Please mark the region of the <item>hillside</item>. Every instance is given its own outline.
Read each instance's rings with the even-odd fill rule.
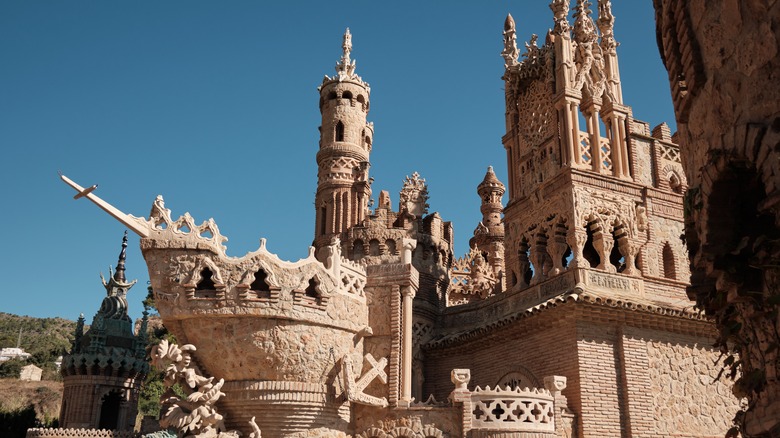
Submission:
[[[15,379],[0,379],[0,415],[17,415],[32,406],[35,412],[36,421],[40,424],[49,424],[58,418],[63,390],[63,383],[51,381],[28,382]]]
[[[0,347],[16,347],[19,336],[19,330],[22,330],[20,347],[33,356],[26,363],[33,363],[45,370],[44,378],[56,378],[55,368],[53,363],[57,357],[65,353],[70,349],[76,325],[74,321],[61,318],[37,318],[26,316],[21,316],[0,312]],[[9,375],[5,377],[13,377]]]

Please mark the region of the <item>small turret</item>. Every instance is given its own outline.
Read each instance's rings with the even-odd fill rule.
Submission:
[[[501,201],[505,191],[505,186],[496,176],[491,165],[487,170],[483,181],[477,186],[477,191],[482,201],[480,210],[482,214],[482,220],[478,225],[469,243],[472,248],[477,248],[492,269],[494,275],[497,279],[504,266],[504,226],[502,218],[503,206]]]
[[[60,371],[63,376],[64,388],[60,424],[67,428],[93,428],[127,430],[133,430],[137,409],[138,392],[150,367],[145,359],[147,312],[143,315],[142,332],[135,336],[132,329],[132,321],[128,314],[127,292],[137,281],[127,282],[125,271],[127,236],[125,231],[116,269],[107,280],[100,275],[106,293],[88,331],[84,332],[85,320],[83,314],[78,318],[72,350],[69,354],[64,355]]]

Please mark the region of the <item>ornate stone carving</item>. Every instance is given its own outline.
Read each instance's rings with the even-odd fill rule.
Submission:
[[[600,99],[605,92],[606,84],[606,79],[604,58],[601,47],[597,43],[598,37],[596,29],[591,17],[590,2],[586,0],[578,0],[575,9],[574,38],[577,43],[574,56],[576,67],[573,88],[583,91],[585,95],[595,99]],[[607,89],[609,101],[613,102],[614,98]]]
[[[356,381],[353,375],[353,367],[352,360],[349,355],[344,356],[341,361],[342,369],[342,381],[344,386],[347,399],[351,402],[372,406],[387,407],[389,403],[385,397],[377,397],[366,394],[362,391],[377,377],[383,384],[387,384],[387,375],[384,370],[388,362],[387,358],[381,358],[378,362],[370,353],[366,353],[365,359],[371,367],[360,379]]]
[[[239,436],[234,432],[226,433],[222,415],[215,410],[214,405],[224,393],[220,391],[224,383],[224,378],[214,383],[214,377],[204,377],[193,361],[192,355],[196,350],[195,346],[187,344],[180,347],[175,344],[171,344],[166,340],[162,340],[159,344],[153,347],[151,354],[153,367],[165,372],[164,383],[167,390],[161,398],[163,412],[160,421],[160,425],[163,429],[174,428],[180,437],[206,438],[217,437],[223,438]],[[173,392],[172,388],[176,383],[187,394],[187,399],[182,399]]]
[[[515,22],[511,14],[508,14],[505,21],[503,34],[504,36],[504,48],[501,54],[505,61],[505,68],[511,67],[517,64],[518,54],[518,50],[516,42]]]
[[[427,204],[428,198],[428,191],[425,179],[421,178],[418,172],[414,172],[411,177],[407,176],[404,181],[403,187],[399,196],[400,197],[399,212],[407,212],[417,218],[424,216],[427,213],[429,205]]]

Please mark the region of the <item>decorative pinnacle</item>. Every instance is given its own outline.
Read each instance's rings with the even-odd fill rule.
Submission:
[[[505,68],[511,67],[517,64],[518,52],[516,41],[516,36],[515,23],[511,14],[508,14],[505,21],[503,33],[504,37],[504,48],[501,54],[505,61]]]
[[[602,40],[601,42],[602,48],[608,51],[612,51],[616,48],[618,44],[615,40],[614,35],[614,18],[612,11],[611,1],[607,0],[598,0],[598,26],[602,36]]]
[[[122,283],[126,283],[125,271],[126,251],[128,238],[127,235],[127,230],[125,230],[122,243],[122,248],[118,260],[115,273],[113,277],[117,282]]]
[[[591,2],[587,0],[577,0],[577,3],[574,14],[575,19],[574,28],[576,40],[579,42],[595,42],[598,38],[596,28],[591,16],[591,9],[590,11]]]
[[[345,63],[349,63],[350,59],[350,53],[352,49],[351,34],[348,27],[345,32],[343,39],[343,45],[342,43],[343,53],[342,59]]]
[[[343,37],[343,42],[342,46],[343,52],[340,62],[336,66],[336,70],[339,78],[351,78],[354,76],[355,66],[356,68],[355,61],[350,59],[350,55],[352,48],[352,37],[348,27]]]

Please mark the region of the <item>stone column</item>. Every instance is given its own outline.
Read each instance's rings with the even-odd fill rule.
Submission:
[[[417,240],[404,238],[402,241],[402,245],[401,264],[412,264],[412,251],[416,248]]]
[[[587,130],[589,137],[592,169],[594,172],[601,173],[602,163],[600,143],[599,110],[599,105],[592,100],[590,100],[584,103],[585,109],[584,111],[587,124]]]
[[[416,294],[414,288],[410,286],[405,286],[401,288],[402,300],[402,331],[403,335],[402,354],[402,362],[401,366],[402,370],[401,382],[402,390],[399,405],[404,406],[409,406],[413,400],[412,397],[412,366],[413,356],[412,358],[413,347],[412,343],[413,339],[413,300]]]
[[[583,249],[587,240],[587,231],[582,227],[578,227],[575,222],[573,222],[568,229],[566,238],[572,253],[572,259],[569,264],[569,268],[590,268],[590,263],[583,257]]]

